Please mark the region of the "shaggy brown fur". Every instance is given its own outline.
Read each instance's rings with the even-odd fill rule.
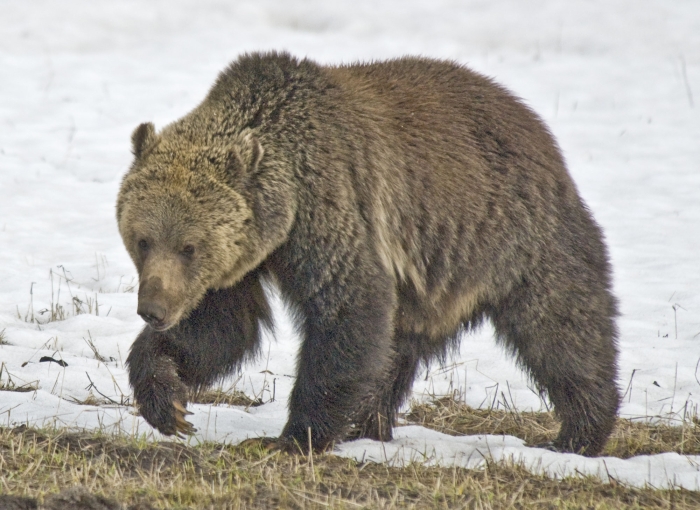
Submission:
[[[547,391],[563,424],[556,448],[597,455],[611,431],[620,400],[616,382],[616,303],[610,291],[610,270],[600,230],[578,195],[553,138],[537,116],[511,94],[488,79],[454,63],[415,58],[328,68],[281,53],[244,55],[221,74],[206,98],[194,111],[157,134],[152,124],[141,124],[132,137],[135,160],[121,187],[117,209],[120,232],[140,274],[139,312],[149,324],[135,342],[128,359],[130,378],[144,418],[164,433],[190,432],[184,417],[187,387],[205,386],[234,369],[257,348],[260,321],[269,325],[269,312],[259,278],[273,280],[295,314],[302,339],[297,375],[280,444],[306,446],[309,427],[315,449],[352,435],[387,440],[421,363],[444,357],[462,333],[486,318],[492,320],[499,338],[542,389]]]

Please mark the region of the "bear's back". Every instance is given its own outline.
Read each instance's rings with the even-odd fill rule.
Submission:
[[[447,290],[455,274],[464,275],[458,286],[495,289],[504,275],[525,273],[533,260],[557,255],[544,255],[543,251],[563,253],[581,248],[580,237],[600,246],[600,233],[581,201],[554,139],[539,117],[511,93],[488,78],[455,63],[408,57],[385,62],[323,68],[330,81],[344,91],[335,123],[355,125],[347,131],[363,140],[366,169],[354,159],[352,170],[370,184],[368,192],[356,185],[356,196],[367,200],[368,215],[385,260],[401,274],[406,274],[418,291],[415,299],[437,302],[463,290]]]

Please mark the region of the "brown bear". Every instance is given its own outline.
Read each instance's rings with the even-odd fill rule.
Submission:
[[[282,53],[243,55],[222,72],[202,104],[157,134],[152,123],[141,124],[131,136],[135,159],[118,192],[117,215],[120,233],[139,274],[138,312],[148,324],[134,342],[127,361],[130,381],[143,418],[166,435],[193,431],[185,419],[188,391],[210,385],[256,354],[261,327],[271,327],[271,316],[261,281],[276,285],[293,313],[302,341],[287,423],[276,446],[325,449],[334,441],[357,436],[387,441],[420,366],[445,357],[465,332],[485,319],[493,322],[498,338],[551,400],[563,424],[554,448],[596,456],[613,428],[620,398],[617,386],[616,299],[611,295],[610,268],[601,232],[578,194],[551,133],[528,107],[493,81],[452,62],[407,57],[385,62],[326,67]]]

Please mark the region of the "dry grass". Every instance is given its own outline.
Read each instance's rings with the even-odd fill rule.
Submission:
[[[54,272],[53,268],[49,270],[49,276],[51,288],[51,294],[49,307],[38,310],[34,309],[34,282],[30,287],[30,298],[29,305],[23,315],[17,305],[17,317],[21,320],[42,326],[52,322],[63,321],[69,317],[84,314],[93,314],[100,317],[100,306],[96,292],[93,298],[85,292],[82,299],[74,293],[71,284],[76,285],[69,271],[63,266],[57,266],[58,271]],[[67,307],[61,304],[61,294],[62,290],[64,295],[64,301],[69,297],[69,303]],[[100,276],[98,268],[98,280]]]
[[[555,418],[553,413],[537,413],[474,409],[447,396],[429,403],[414,403],[406,417],[407,420],[452,435],[468,435],[479,434],[510,435],[521,438],[531,445],[546,443],[555,439],[559,429],[559,423]],[[700,422],[696,419],[685,421],[679,426],[638,422],[618,418],[617,426],[604,450],[602,455],[624,458],[640,455],[667,452],[676,452],[682,454],[700,454]]]
[[[110,402],[106,399],[97,397],[90,391],[86,397],[82,400],[74,397],[67,397],[66,400],[79,405],[94,406],[102,406],[111,404],[114,402]]]
[[[27,392],[37,391],[38,387],[38,381],[34,381],[22,384],[17,383],[13,377],[7,369],[5,362],[1,362],[0,365],[0,391]]]
[[[225,390],[221,387],[212,389],[202,390],[191,395],[190,402],[194,403],[203,404],[237,406],[241,406],[247,408],[261,406],[264,402],[259,398],[251,398],[243,392],[236,390],[235,385]]]
[[[255,447],[247,448],[210,443],[190,447],[178,442],[153,443],[141,438],[114,437],[95,433],[72,433],[54,430],[37,430],[20,427],[14,429],[0,428],[0,508],[73,508],[90,509],[209,508],[213,509],[244,508],[475,508],[581,509],[660,508],[691,509],[700,508],[700,493],[683,490],[639,489],[607,484],[593,478],[572,478],[559,481],[536,475],[514,465],[490,464],[485,470],[427,467],[417,464],[395,469],[382,464],[363,464],[329,455],[314,456],[312,464],[306,457],[267,452]]]

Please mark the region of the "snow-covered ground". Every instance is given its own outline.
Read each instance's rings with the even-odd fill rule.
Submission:
[[[388,58],[408,54],[454,59],[497,79],[521,96],[546,120],[561,144],[580,191],[606,232],[615,271],[615,290],[621,301],[620,384],[625,394],[621,415],[642,420],[659,416],[678,419],[698,412],[700,379],[700,11],[696,0],[547,1],[531,0],[271,1],[181,0],[92,2],[87,0],[0,2],[0,327],[7,345],[0,345],[2,384],[35,385],[38,391],[0,393],[0,423],[96,428],[151,434],[151,428],[120,403],[131,395],[122,363],[142,323],[136,314],[135,272],[118,235],[113,209],[120,180],[130,162],[129,134],[139,122],[153,120],[159,128],[189,111],[202,99],[219,71],[243,51],[282,49],[326,63]],[[486,457],[513,458],[556,476],[590,473],[638,485],[700,487],[700,458],[669,454],[629,459],[590,459],[524,447],[518,438],[494,436],[450,437],[419,427],[398,428],[394,442],[383,444],[365,440],[338,446],[337,455],[398,463],[414,460],[476,466]],[[261,434],[278,435],[286,419],[286,399],[293,381],[296,339],[278,303],[278,334],[258,363],[246,367],[240,377],[224,382],[270,403],[253,409],[193,405],[197,439],[236,441]],[[464,339],[461,353],[446,367],[433,366],[414,386],[416,397],[458,391],[473,406],[501,405],[504,398],[519,409],[540,409],[542,404],[514,363],[494,344],[489,327]],[[117,402],[108,406],[78,405],[90,395]],[[65,319],[48,323],[52,308]],[[68,363],[39,362],[44,355]]]

